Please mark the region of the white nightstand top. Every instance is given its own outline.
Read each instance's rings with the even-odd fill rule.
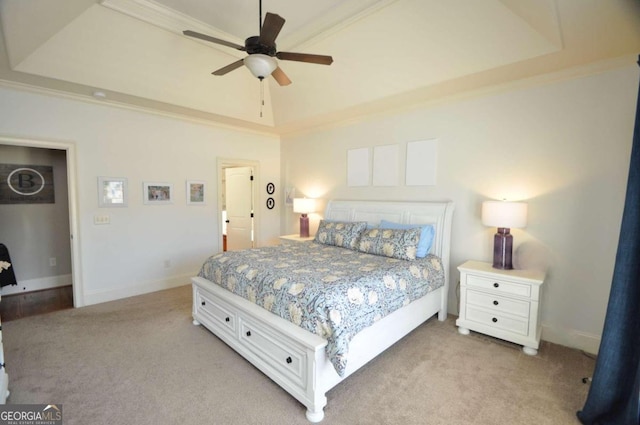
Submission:
[[[299,234],[289,234],[291,235],[286,235],[280,236],[281,241],[282,240],[298,242],[311,241],[313,240],[315,236],[313,235],[306,237],[302,238]]]
[[[543,271],[531,269],[516,269],[506,270],[493,268],[491,263],[476,261],[468,261],[458,267],[458,270],[463,271],[473,272],[477,274],[486,274],[503,276],[506,278],[514,278],[531,281],[533,283],[542,283],[545,279],[545,274]]]

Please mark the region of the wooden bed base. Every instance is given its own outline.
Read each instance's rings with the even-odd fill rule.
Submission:
[[[445,271],[445,285],[385,317],[356,335],[349,346],[349,359],[344,377],[338,375],[325,353],[326,340],[295,325],[203,278],[193,276],[193,324],[202,324],[308,408],[305,415],[310,422],[320,422],[324,417],[323,409],[327,403],[325,393],[436,313],[441,321],[446,320],[449,285],[449,252],[453,206],[450,202],[332,201],[327,206],[324,218],[336,220],[367,221],[375,226],[381,219],[408,224],[433,224],[437,230],[431,252],[441,257]]]

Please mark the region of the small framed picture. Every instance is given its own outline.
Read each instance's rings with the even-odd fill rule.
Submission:
[[[186,187],[187,205],[205,205],[205,182],[203,181],[191,180],[186,182]]]
[[[292,207],[293,205],[293,200],[295,197],[296,193],[296,189],[293,187],[287,187],[285,190],[285,195],[284,200],[285,202],[285,206]]]
[[[99,207],[103,208],[106,207],[127,207],[127,197],[128,191],[126,178],[110,177],[98,177],[98,189]]]
[[[161,204],[173,204],[173,185],[169,183],[157,182],[143,182],[143,198],[144,204],[160,205]]]

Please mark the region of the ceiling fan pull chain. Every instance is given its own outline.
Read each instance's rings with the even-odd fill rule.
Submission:
[[[264,78],[259,78],[260,82],[260,115],[261,119],[263,117],[264,97],[264,85],[263,87],[264,82]]]

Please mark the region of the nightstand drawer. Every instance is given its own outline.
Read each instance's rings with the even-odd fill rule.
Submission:
[[[503,313],[507,313],[523,317],[525,319],[529,318],[530,303],[526,301],[522,301],[508,298],[492,294],[470,290],[467,290],[467,303],[471,305],[482,307],[486,309],[490,309],[498,314]]]
[[[489,326],[496,329],[500,329],[526,336],[529,330],[529,323],[527,319],[520,320],[516,318],[513,318],[490,311],[485,310],[471,306],[467,306],[466,311],[466,316],[467,320],[474,321],[486,326]]]
[[[466,283],[468,287],[474,287],[497,292],[501,292],[505,294],[515,295],[525,297],[531,297],[531,286],[529,285],[506,281],[499,279],[493,279],[472,275],[468,275]]]

